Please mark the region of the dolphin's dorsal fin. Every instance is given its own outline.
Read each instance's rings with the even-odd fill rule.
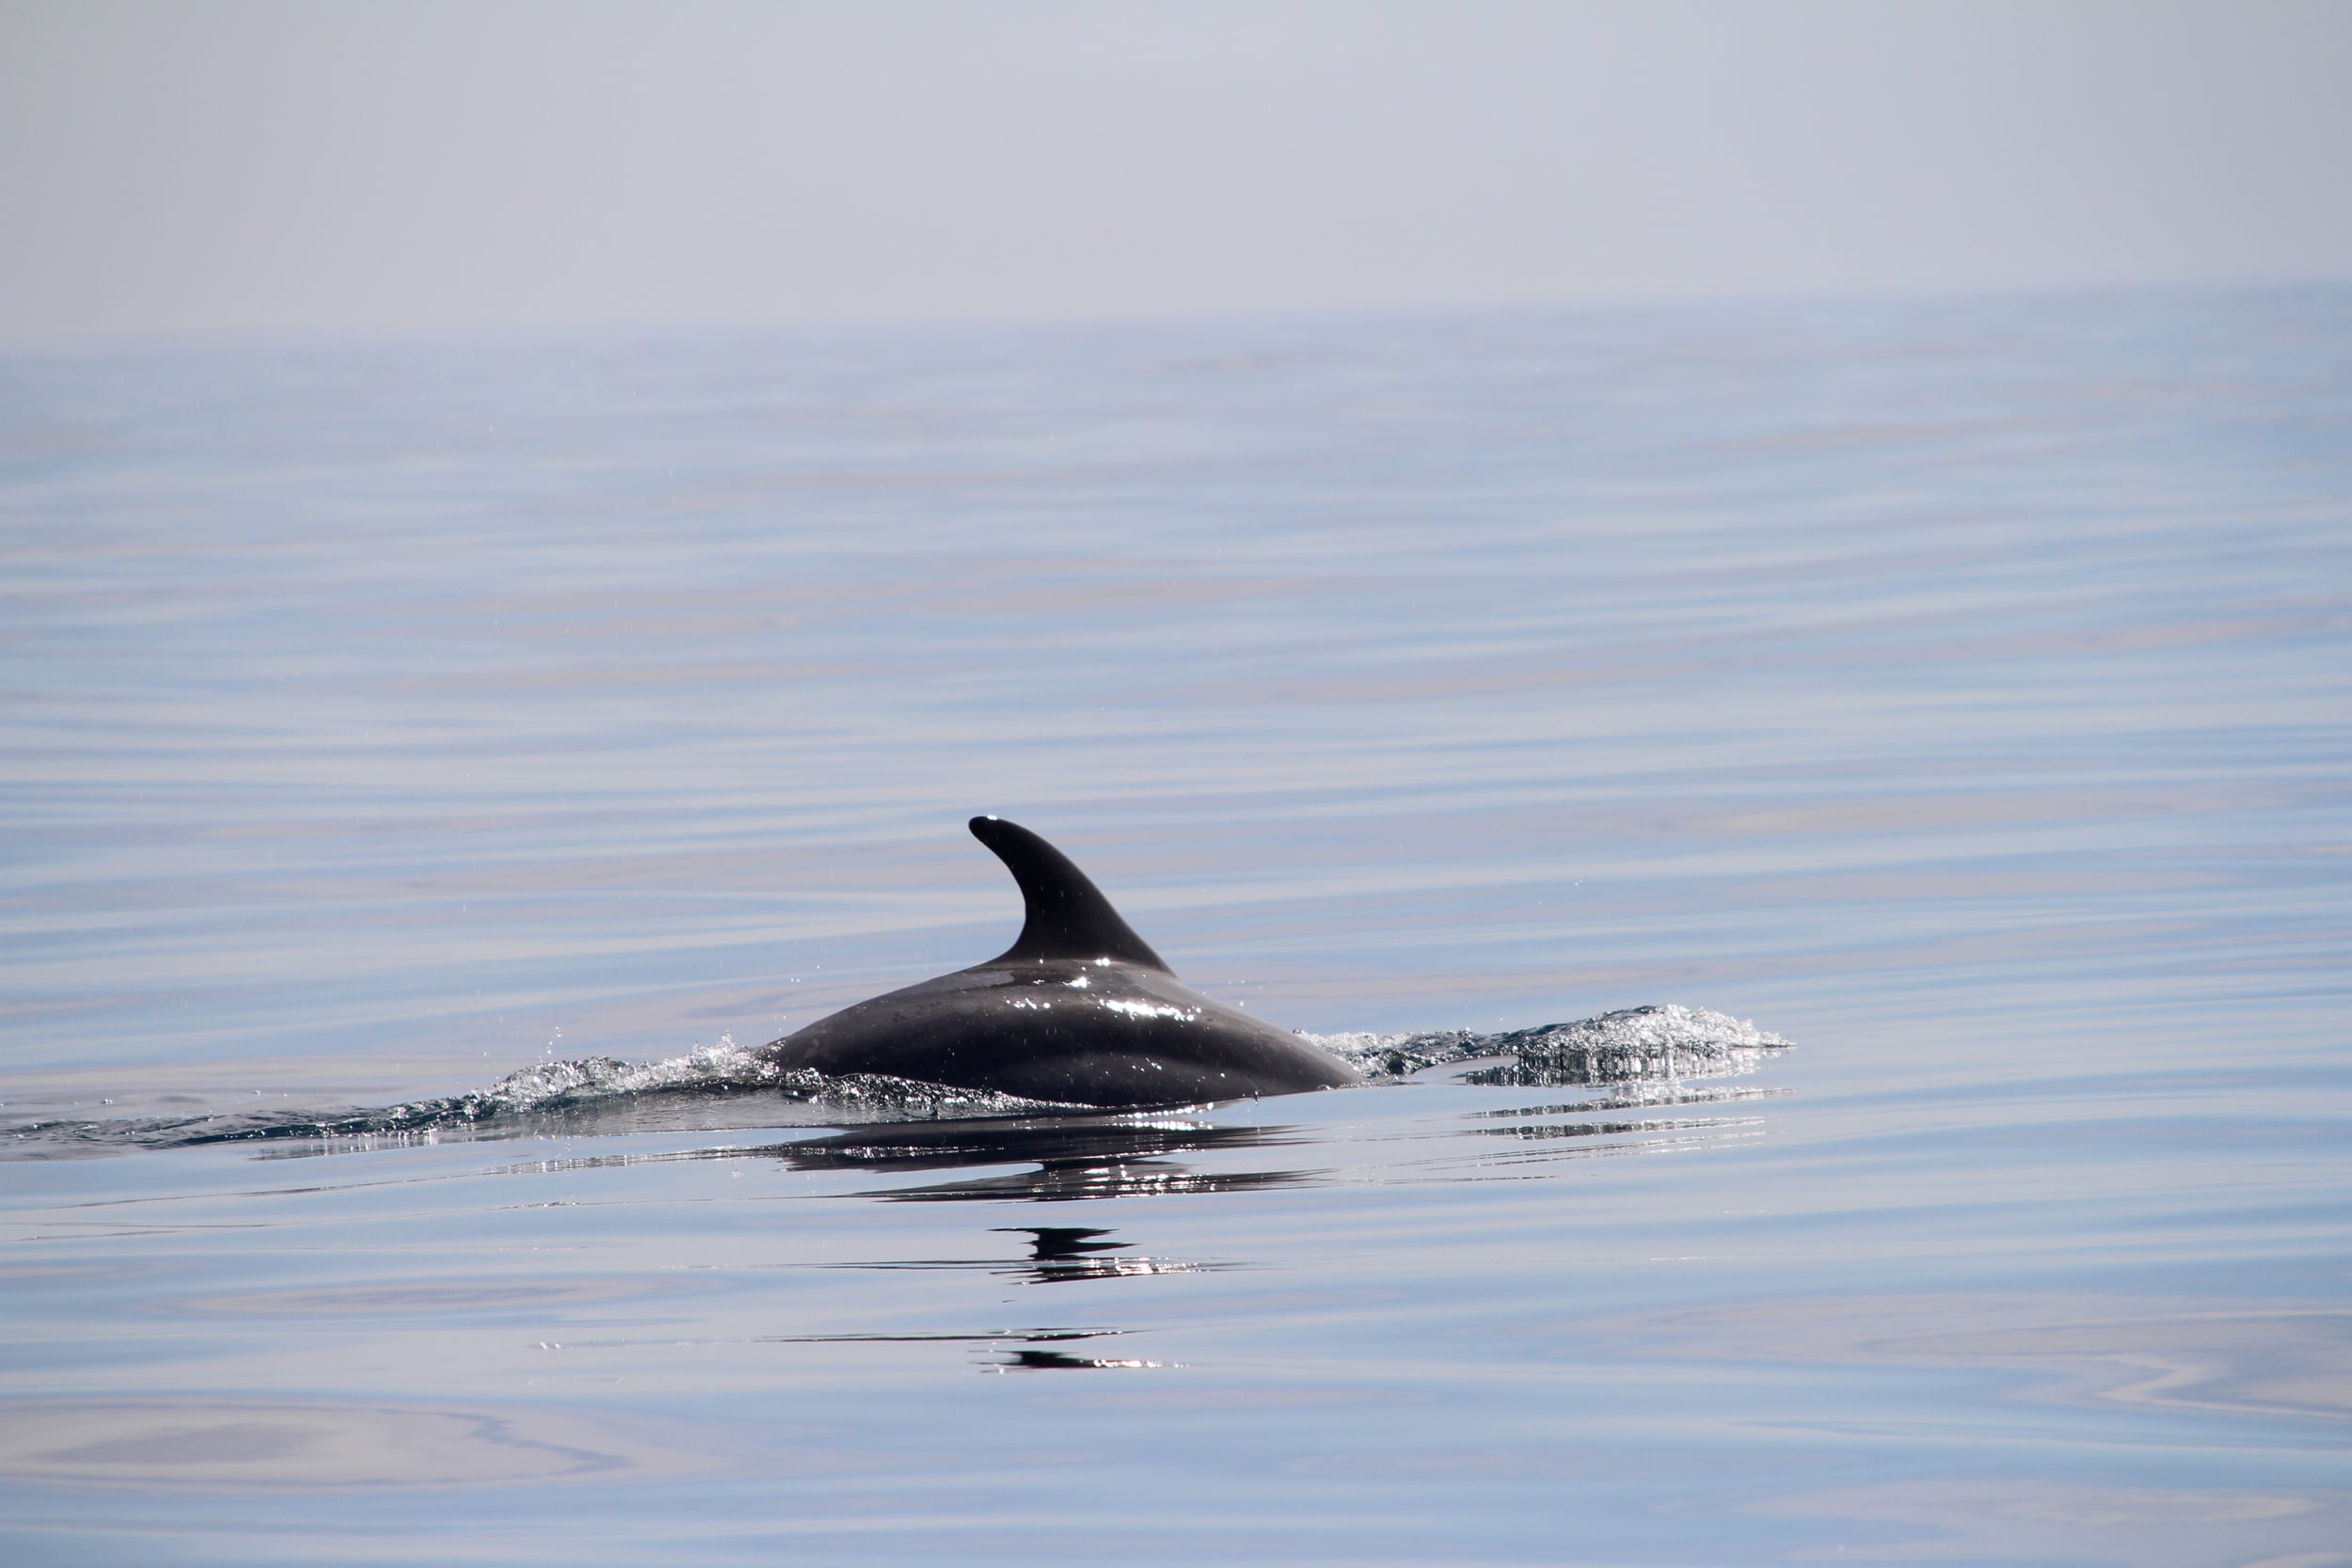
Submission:
[[[1132,929],[1088,877],[1069,859],[1036,833],[996,816],[977,816],[968,823],[972,833],[1002,860],[1018,883],[1025,902],[1025,922],[1015,944],[992,962],[1109,958],[1172,974],[1166,962]]]

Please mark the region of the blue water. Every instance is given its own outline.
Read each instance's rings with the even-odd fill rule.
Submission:
[[[2352,290],[990,331],[161,345],[0,360],[0,1551],[9,1562],[1359,1563],[2352,1564]],[[1068,849],[1189,983],[1319,1037],[1510,1031],[1649,1004],[1712,1010],[1795,1042],[1575,1083],[1475,1055],[1364,1088],[1136,1117],[784,1097],[727,1075],[747,1048],[859,997],[994,954],[1019,924],[1015,890],[961,821],[1005,814]],[[286,1134],[190,1145],[188,1128]]]

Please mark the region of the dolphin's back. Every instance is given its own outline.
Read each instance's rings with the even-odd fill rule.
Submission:
[[[839,1073],[870,1073],[1089,1105],[1168,1105],[1340,1086],[1362,1081],[1351,1067],[1299,1037],[1185,987],[1073,862],[1037,835],[999,817],[972,818],[970,831],[1005,862],[1023,892],[1026,917],[1018,940],[995,959],[855,1004],[767,1046],[764,1053],[780,1067]]]
[[[1216,1101],[1337,1086],[1359,1081],[1349,1066],[1294,1035],[1200,994],[1163,971],[1099,958],[1091,960],[994,960],[875,997],[818,1021],[770,1048],[778,1065],[833,1073],[864,1072],[1015,1094],[1038,1100],[1094,1105],[1160,1105]]]

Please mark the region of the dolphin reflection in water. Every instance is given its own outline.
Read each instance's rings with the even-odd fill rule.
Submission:
[[[855,1004],[762,1048],[761,1055],[781,1069],[882,1075],[1068,1104],[1129,1108],[1190,1104],[1343,1086],[1363,1082],[1357,1069],[1310,1042],[1185,987],[1077,866],[1040,836],[1007,820],[980,816],[969,828],[1009,869],[1025,897],[1025,923],[1011,948],[986,962]]]
[[[1218,1125],[1188,1120],[1136,1119],[1129,1117],[1049,1116],[879,1123],[749,1151],[777,1157],[792,1169],[876,1173],[960,1172],[1022,1164],[1035,1167],[913,1186],[888,1186],[866,1195],[894,1201],[1072,1201],[1111,1197],[1253,1191],[1311,1182],[1317,1173],[1304,1170],[1200,1170],[1168,1158],[1190,1153],[1285,1146],[1304,1141],[1296,1128]]]

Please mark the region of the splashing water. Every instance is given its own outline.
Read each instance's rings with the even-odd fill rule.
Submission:
[[[646,1064],[602,1056],[541,1062],[509,1074],[485,1089],[381,1107],[319,1112],[260,1112],[170,1118],[33,1122],[14,1129],[8,1154],[22,1158],[112,1148],[187,1147],[226,1142],[310,1140],[371,1145],[435,1140],[443,1136],[584,1130],[644,1107],[758,1097],[761,1124],[845,1125],[866,1122],[1030,1115],[1093,1108],[888,1077],[787,1069],[723,1036],[717,1044]],[[1394,1082],[1433,1068],[1503,1057],[1461,1076],[1466,1083],[1506,1085],[1621,1085],[1743,1073],[1790,1042],[1724,1014],[1663,1004],[1621,1010],[1587,1020],[1497,1034],[1455,1030],[1404,1034],[1349,1033],[1301,1037],[1379,1082]]]
[[[1753,1070],[1768,1053],[1789,1048],[1791,1041],[1721,1013],[1665,1003],[1618,1010],[1586,1020],[1496,1034],[1453,1030],[1403,1035],[1355,1033],[1305,1037],[1374,1077],[1398,1079],[1436,1067],[1496,1057],[1515,1060],[1465,1075],[1466,1083],[1531,1086],[1634,1083],[1648,1080],[1723,1076]]]

